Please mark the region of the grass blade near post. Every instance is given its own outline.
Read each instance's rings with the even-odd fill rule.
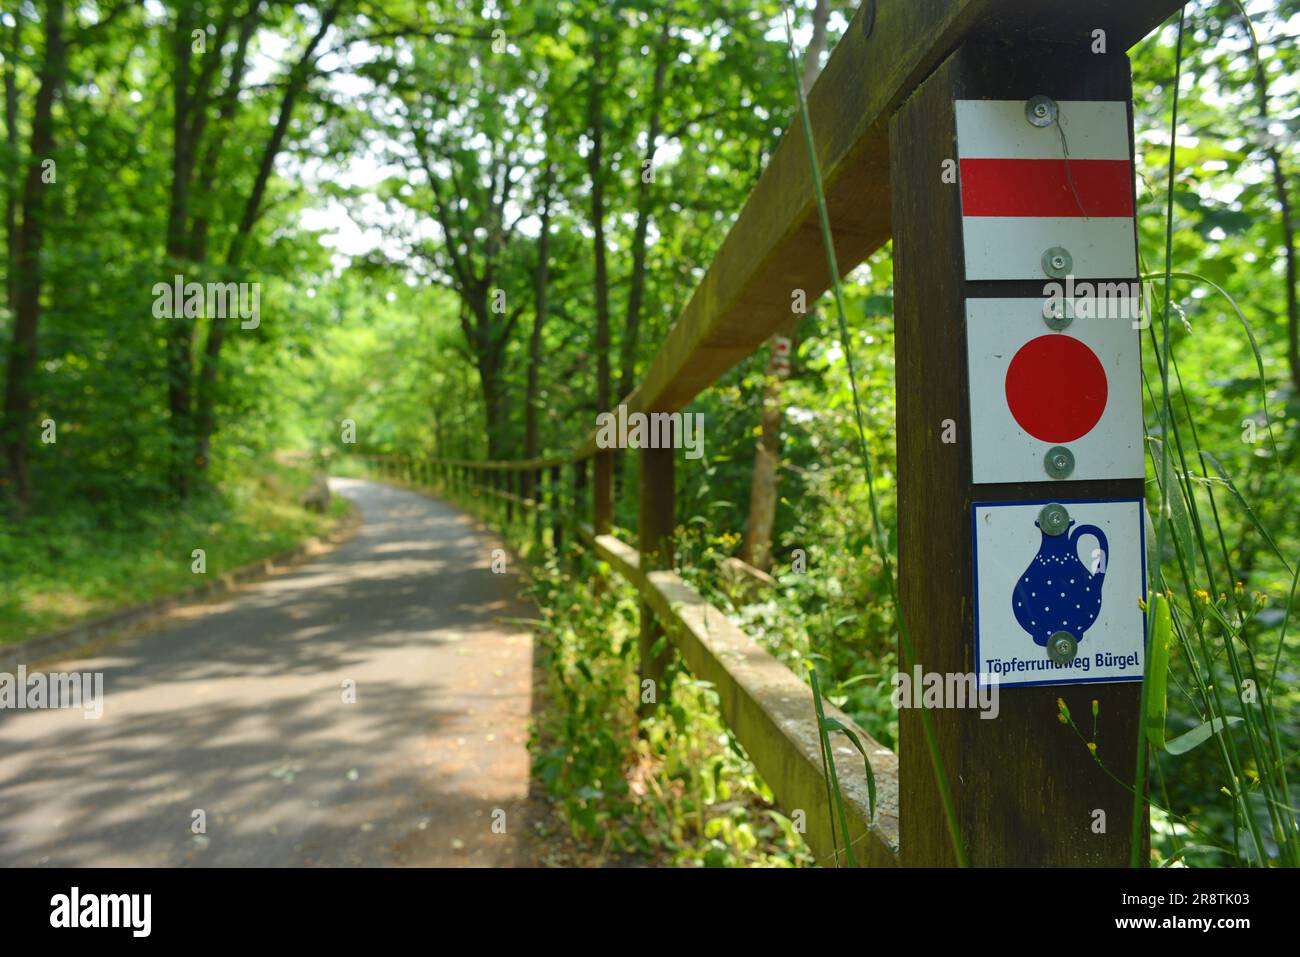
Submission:
[[[1171,302],[1174,196],[1176,163],[1179,91],[1181,76],[1185,19],[1185,9],[1180,9],[1179,14],[1173,83],[1167,182],[1163,314],[1163,337],[1160,360],[1162,393],[1161,416],[1161,446],[1159,470],[1159,485],[1163,499],[1168,500],[1171,493],[1170,458],[1167,439],[1172,418],[1169,390],[1169,356],[1170,352],[1169,317]],[[1142,717],[1138,722],[1130,842],[1130,867],[1141,867],[1142,831],[1146,816],[1148,761],[1145,719],[1150,691],[1154,615],[1147,615],[1145,668],[1141,687],[1139,713]],[[1162,500],[1159,521],[1156,526],[1156,557],[1163,555],[1164,539],[1170,525],[1170,511]],[[1157,563],[1153,576],[1156,591],[1163,591],[1163,580]]]
[[[809,673],[817,721],[819,741],[822,755],[824,776],[827,783],[833,852],[838,866],[839,854],[836,833],[836,817],[839,822],[839,831],[843,836],[845,852],[850,866],[856,868],[857,864],[849,835],[847,816],[830,745],[828,721],[825,717],[823,703],[815,668],[809,667]]]
[[[800,78],[800,64],[794,41],[788,7],[785,11],[785,24],[789,54],[790,75],[795,92],[810,169],[824,249],[826,253],[841,339],[850,382],[859,448],[872,520],[871,527],[873,545],[882,564],[884,576],[897,619],[904,670],[910,669],[916,659],[899,594],[875,491],[874,470],[865,438],[861,401],[852,353],[852,339],[847,324],[844,296],[835,253],[819,162],[817,158],[810,118]],[[929,709],[920,708],[922,728],[955,860],[960,867],[968,867],[968,860],[961,836],[951,788],[938,746],[937,736]]]

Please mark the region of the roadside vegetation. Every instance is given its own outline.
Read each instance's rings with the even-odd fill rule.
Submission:
[[[129,512],[87,504],[32,514],[20,523],[0,524],[0,580],[6,584],[0,595],[0,644],[18,641],[139,603],[183,592],[241,566],[288,550],[307,539],[327,532],[348,512],[347,500],[335,496],[324,514],[304,508],[301,503],[314,478],[309,467],[274,463],[255,476],[223,483],[220,490],[194,497],[184,508],[137,509]],[[193,550],[204,550],[205,573],[195,573]]]

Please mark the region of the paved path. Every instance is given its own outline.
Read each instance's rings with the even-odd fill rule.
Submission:
[[[391,487],[353,480],[332,480],[334,489],[358,503],[365,519],[359,533],[326,556],[241,590],[222,603],[192,608],[151,634],[111,645],[90,658],[45,664],[43,670],[104,672],[104,714],[89,721],[78,711],[0,710],[0,865],[527,865],[525,810],[529,769],[526,723],[530,707],[532,644],[528,629],[503,619],[532,617],[513,576],[491,573],[492,550],[501,544],[447,505]],[[195,809],[206,815],[206,835],[192,832]],[[343,702],[346,681],[355,682],[356,703]]]

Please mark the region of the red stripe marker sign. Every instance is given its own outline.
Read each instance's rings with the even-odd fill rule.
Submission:
[[[956,102],[957,141],[967,279],[976,280],[1048,279],[1071,274],[1078,278],[1128,279],[1136,277],[1136,248],[1129,118],[1125,102],[1065,101],[1055,104],[1056,116],[1044,126],[1029,122],[1024,100],[960,100]]]

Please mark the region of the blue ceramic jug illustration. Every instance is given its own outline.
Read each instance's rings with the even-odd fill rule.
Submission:
[[[1105,534],[1096,525],[1084,525],[1074,528],[1075,522],[1071,519],[1067,528],[1058,534],[1050,534],[1037,522],[1042,538],[1039,551],[1017,582],[1012,594],[1012,609],[1017,621],[1039,647],[1047,647],[1049,639],[1061,632],[1069,633],[1076,645],[1099,616],[1102,600],[1102,589],[1109,557],[1108,543]],[[1091,569],[1080,560],[1077,549],[1078,541],[1083,535],[1092,535],[1099,541],[1102,560]],[[1074,658],[1072,648],[1068,658]]]

